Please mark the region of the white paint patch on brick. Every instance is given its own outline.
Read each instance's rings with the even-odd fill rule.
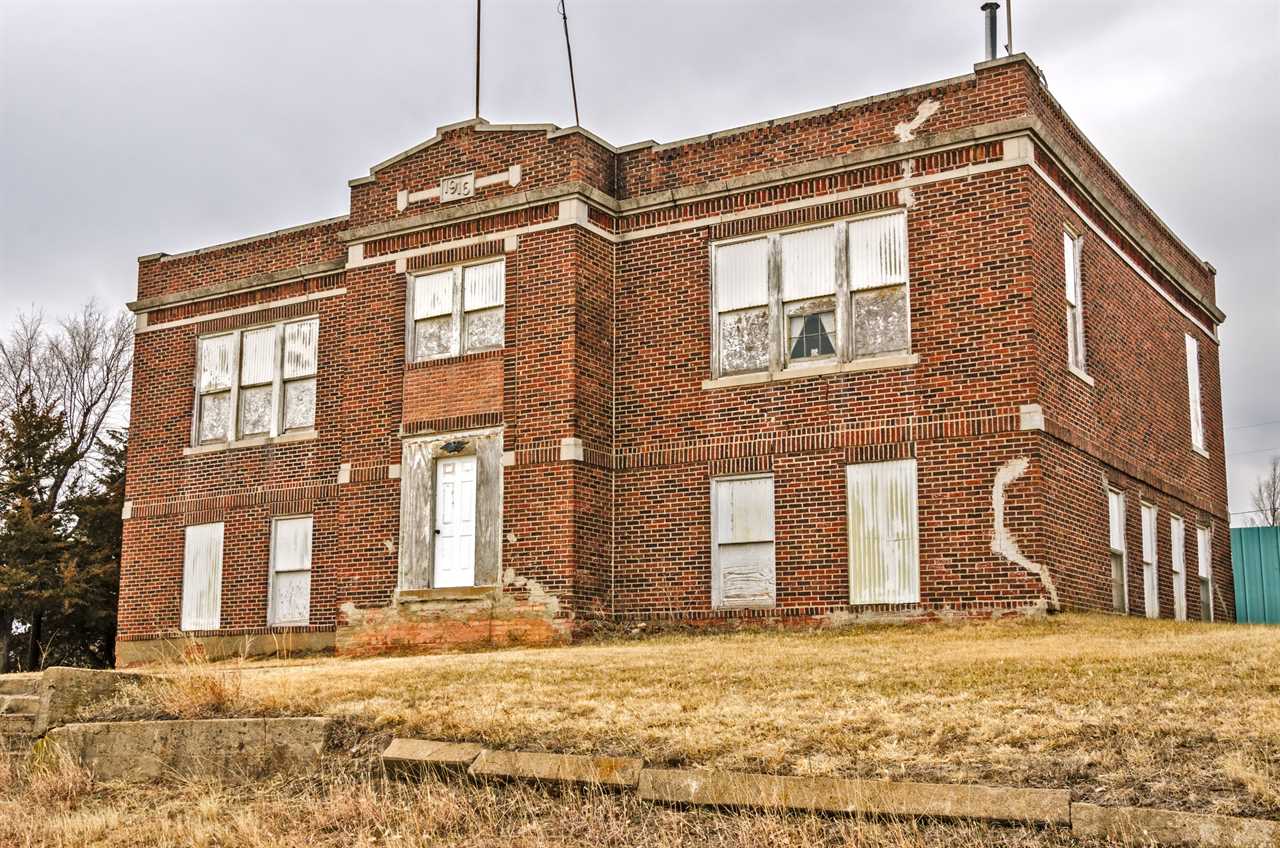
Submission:
[[[911,121],[900,123],[896,126],[894,132],[900,142],[907,142],[915,139],[915,131],[921,127],[941,106],[940,102],[930,99],[926,99],[919,104],[915,117]]]
[[[992,502],[994,517],[994,529],[991,548],[992,552],[1039,576],[1050,596],[1052,607],[1058,608],[1059,604],[1057,592],[1046,567],[1031,561],[1021,552],[1016,539],[1006,525],[1004,513],[1006,488],[1025,473],[1029,466],[1029,460],[1025,457],[1019,457],[1004,464],[996,474],[993,487]]]

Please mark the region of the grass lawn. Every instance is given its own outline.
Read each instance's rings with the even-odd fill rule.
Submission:
[[[315,714],[349,718],[362,733],[480,741],[493,747],[642,756],[650,765],[1069,788],[1076,799],[1280,819],[1280,629],[1071,614],[1037,621],[865,627],[835,631],[675,635],[565,647],[402,658],[221,663],[173,668],[166,681],[132,690],[97,711],[98,717]]]

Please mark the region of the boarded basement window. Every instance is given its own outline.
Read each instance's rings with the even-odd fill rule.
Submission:
[[[1116,490],[1108,490],[1109,522],[1109,539],[1113,593],[1113,611],[1128,613],[1127,568],[1125,541],[1125,499],[1123,493]]]
[[[180,626],[183,631],[215,630],[220,627],[220,601],[224,524],[216,523],[189,526],[185,529],[182,608]]]
[[[456,267],[410,278],[410,301],[412,320],[410,360],[420,361],[500,348],[504,345],[505,306],[505,259]]]
[[[1171,564],[1173,580],[1174,612],[1175,620],[1186,621],[1186,572],[1185,549],[1185,523],[1181,517],[1175,515],[1170,518],[1171,552]]]
[[[773,607],[775,600],[773,477],[769,474],[745,477],[712,479],[712,600],[714,608]]]
[[[273,626],[309,624],[313,520],[311,516],[276,518],[272,523],[271,562],[271,596],[269,624]]]
[[[1063,244],[1065,297],[1067,302],[1066,318],[1067,322],[1068,360],[1070,367],[1083,373],[1085,369],[1085,341],[1083,323],[1082,266],[1083,238],[1074,236],[1070,231],[1063,231]]]
[[[1142,538],[1145,613],[1148,618],[1159,618],[1159,595],[1157,561],[1157,507],[1153,504],[1143,502],[1141,506]]]
[[[850,569],[850,602],[854,604],[882,604],[915,603],[919,601],[919,570],[916,459],[847,466]]]
[[[1198,349],[1198,341],[1188,333],[1185,337],[1186,351],[1186,369],[1189,397],[1190,430],[1192,446],[1202,452],[1205,448]]]
[[[1213,621],[1213,588],[1211,554],[1211,532],[1208,526],[1198,525],[1196,529],[1197,535],[1197,549],[1200,592],[1201,620],[1206,621]]]

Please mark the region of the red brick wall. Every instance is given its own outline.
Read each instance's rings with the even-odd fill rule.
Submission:
[[[503,400],[503,361],[501,352],[488,352],[439,361],[425,361],[407,366],[404,375],[403,395],[404,399],[403,417],[406,422],[422,421],[495,412],[501,413]]]

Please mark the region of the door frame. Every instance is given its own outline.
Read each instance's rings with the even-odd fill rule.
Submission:
[[[503,472],[503,427],[470,430],[403,437],[400,471],[400,496],[396,594],[434,590],[436,505],[435,501],[436,459],[445,456],[476,456],[475,587],[499,590],[502,578]],[[418,475],[426,476],[427,484],[424,488]],[[454,451],[455,441],[465,443]]]

